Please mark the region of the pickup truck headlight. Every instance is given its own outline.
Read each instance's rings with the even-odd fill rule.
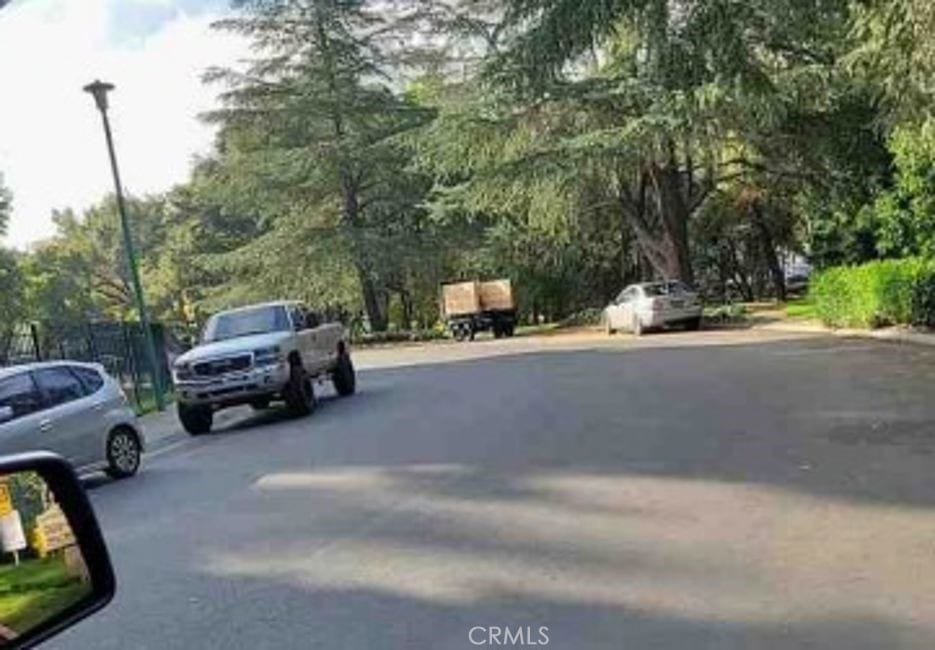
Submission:
[[[180,380],[184,381],[193,378],[193,374],[191,366],[188,364],[177,364],[173,366],[173,372],[177,381]]]
[[[254,366],[263,366],[278,365],[282,360],[282,354],[279,346],[269,346],[271,347],[262,348],[254,350]]]

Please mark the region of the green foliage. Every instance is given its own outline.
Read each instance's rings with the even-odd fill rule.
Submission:
[[[920,258],[908,258],[899,260],[881,260],[855,266],[835,267],[824,270],[812,280],[809,297],[814,304],[816,313],[825,323],[837,327],[871,328],[899,324],[931,325],[935,319],[935,262]]]
[[[904,120],[915,121],[932,116],[932,108],[935,91],[932,81],[935,70],[935,48],[931,35],[935,29],[935,5],[929,0],[865,0],[853,3],[851,24],[853,46],[845,62],[859,74],[870,80],[881,90],[887,117],[896,124]]]
[[[901,257],[913,255],[932,256],[935,252],[935,121],[929,121],[919,126],[908,126],[895,129],[891,137],[890,146],[893,153],[896,171],[893,187],[879,195],[872,205],[865,207],[863,218],[871,223],[875,230],[877,250],[883,257]]]
[[[0,345],[0,349],[6,349],[6,343],[13,334],[16,325],[25,315],[25,301],[24,280],[17,255],[7,250],[0,248]]]
[[[601,324],[604,318],[604,311],[602,308],[592,307],[575,312],[562,320],[562,325],[570,327],[587,326],[596,326]]]
[[[4,185],[2,173],[0,176],[0,238],[6,234],[10,216],[12,211],[12,205],[13,199],[12,194],[8,188]]]
[[[737,323],[746,320],[748,313],[746,306],[741,303],[726,303],[705,308],[703,316],[706,321],[717,323]]]
[[[935,255],[935,127],[928,121],[935,59],[928,35],[935,15],[928,0],[428,0],[390,4],[365,0],[241,0],[217,28],[243,34],[253,45],[253,60],[206,74],[221,92],[222,108],[205,117],[219,126],[215,149],[197,164],[188,182],[161,195],[130,199],[130,215],[148,299],[157,320],[196,322],[218,309],[281,296],[341,307],[352,313],[356,330],[426,331],[438,320],[438,284],[454,279],[510,277],[524,320],[555,319],[601,307],[627,283],[656,275],[692,279],[710,296],[753,298],[782,293],[778,261],[784,252],[806,253],[819,268],[897,257]],[[44,323],[134,316],[113,201],[105,199],[82,213],[56,213],[57,235],[25,255],[0,254],[0,318]],[[900,273],[885,266],[860,274],[861,290],[831,271],[817,280],[830,320],[870,324],[928,320],[926,283],[906,294]],[[0,235],[9,216],[11,195],[0,186]]]

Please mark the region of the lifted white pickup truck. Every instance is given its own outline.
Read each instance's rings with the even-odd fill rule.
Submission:
[[[282,399],[295,415],[307,415],[313,411],[317,403],[314,390],[314,380],[329,377],[340,396],[354,394],[356,379],[343,324],[323,322],[318,314],[298,302],[282,301],[251,306],[217,313],[207,321],[200,344],[179,357],[173,364],[173,375],[176,391],[178,415],[185,430],[193,436],[210,432],[215,410],[248,403],[257,409],[267,408],[272,400]]]

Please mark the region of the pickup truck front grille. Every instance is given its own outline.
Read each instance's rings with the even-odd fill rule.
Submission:
[[[192,368],[194,373],[198,377],[214,377],[233,372],[250,369],[252,365],[252,358],[250,354],[239,356],[212,360],[194,364]]]

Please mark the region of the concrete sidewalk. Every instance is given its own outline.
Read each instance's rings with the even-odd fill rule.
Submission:
[[[862,338],[920,345],[935,346],[935,332],[921,331],[902,326],[889,327],[871,330],[844,328],[838,329],[827,327],[816,321],[798,321],[786,319],[754,325],[754,329],[785,332],[825,334],[829,334],[846,338]]]

